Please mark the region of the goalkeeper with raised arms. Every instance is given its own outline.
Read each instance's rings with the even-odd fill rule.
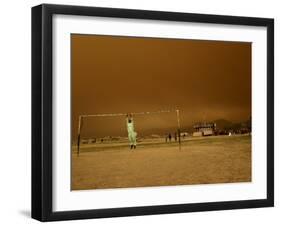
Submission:
[[[136,147],[136,140],[137,134],[134,129],[134,124],[132,116],[132,114],[127,114],[126,119],[127,128],[128,134],[129,143],[130,145],[130,149],[135,149]]]

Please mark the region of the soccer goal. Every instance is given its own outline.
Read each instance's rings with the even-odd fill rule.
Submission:
[[[120,117],[124,117],[124,118],[128,116],[128,113],[112,113],[108,114],[93,114],[83,115],[79,115],[78,125],[77,138],[77,154],[79,157],[81,146],[81,142],[82,138],[81,136],[83,127],[85,126],[85,119],[94,118],[99,118]],[[181,110],[178,109],[174,110],[165,110],[146,112],[139,112],[129,113],[129,115],[130,115],[134,118],[138,116],[147,116],[152,115],[163,114],[167,113],[174,114],[175,119],[177,131],[175,135],[175,139],[178,144],[180,150],[181,148],[181,138],[180,133],[181,135],[180,115],[180,111]],[[167,139],[166,137],[166,141],[167,143]]]

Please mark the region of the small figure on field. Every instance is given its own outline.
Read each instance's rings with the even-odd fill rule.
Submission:
[[[130,147],[131,149],[136,148],[136,140],[137,134],[134,129],[134,124],[133,119],[131,114],[127,114],[126,118],[126,122],[127,126],[128,136]]]
[[[172,135],[169,133],[168,138],[169,138],[169,142],[171,142]]]
[[[177,143],[177,132],[175,132],[174,137],[174,138]]]

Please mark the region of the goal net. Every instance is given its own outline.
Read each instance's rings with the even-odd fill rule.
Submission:
[[[156,144],[165,143],[175,143],[181,147],[180,126],[180,111],[178,110],[165,110],[149,112],[120,113],[100,114],[80,115],[78,120],[77,143],[77,155],[79,156],[81,149],[81,145],[87,144],[96,148],[103,147],[103,148],[115,146],[116,147],[121,147],[128,144],[128,133],[126,123],[126,119],[132,117],[134,128],[137,134],[137,141],[138,145]]]

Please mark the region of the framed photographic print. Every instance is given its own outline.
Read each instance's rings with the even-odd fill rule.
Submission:
[[[274,206],[274,19],[168,12],[42,4],[32,8],[32,217],[41,221],[47,221],[127,216],[264,207]]]

